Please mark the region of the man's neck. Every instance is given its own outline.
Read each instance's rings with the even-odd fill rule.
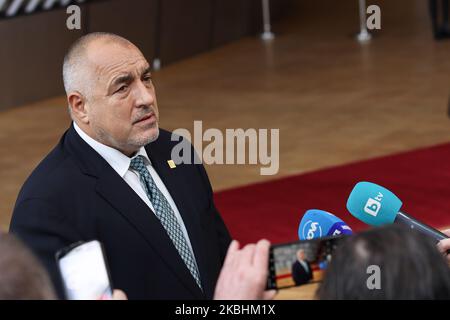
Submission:
[[[79,122],[74,121],[74,126],[75,124],[78,128],[80,130],[86,135],[97,142],[104,145],[117,150],[125,155],[130,158],[131,158],[139,151],[137,150],[125,150],[121,148],[119,148],[111,144],[106,141],[104,141],[97,136],[89,126],[83,124],[77,123]]]

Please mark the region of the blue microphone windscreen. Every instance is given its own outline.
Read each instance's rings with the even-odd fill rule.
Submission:
[[[341,221],[332,225],[327,234],[325,235],[328,236],[348,235],[350,235],[352,234],[352,230],[345,222]]]
[[[340,231],[343,234],[349,234],[348,231],[351,235],[351,230],[342,220],[330,213],[322,210],[312,209],[306,212],[303,217],[300,223],[298,230],[298,235],[300,240],[308,240],[327,236],[332,235],[337,235]]]
[[[347,201],[347,209],[353,216],[369,225],[376,226],[393,223],[397,214],[400,210],[402,203],[400,199],[397,196],[387,189],[374,183],[366,182],[359,182],[354,187]]]

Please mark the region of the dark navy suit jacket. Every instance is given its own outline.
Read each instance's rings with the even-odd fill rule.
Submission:
[[[214,289],[230,240],[230,235],[214,205],[211,185],[202,164],[180,164],[171,170],[167,162],[171,157],[171,149],[177,142],[171,140],[171,133],[161,129],[159,138],[145,147],[152,164],[166,186],[178,208],[185,224],[196,258],[202,282],[203,292],[199,289],[162,225],[152,211],[102,157],[83,140],[71,125],[54,149],[38,166],[26,181],[19,194],[11,220],[10,231],[18,236],[40,259],[48,271],[60,297],[64,297],[62,284],[56,264],[55,253],[60,249],[78,241],[99,240],[104,246],[113,286],[124,291],[130,299],[209,299],[213,297]]]

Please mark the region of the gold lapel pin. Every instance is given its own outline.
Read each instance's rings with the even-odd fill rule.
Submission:
[[[167,162],[170,168],[172,169],[176,168],[176,165],[174,161],[172,160],[168,160]]]

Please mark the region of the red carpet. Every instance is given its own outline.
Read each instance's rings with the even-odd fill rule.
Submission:
[[[315,208],[328,211],[336,215],[346,222],[355,230],[362,230],[368,227],[355,219],[346,211],[346,199],[357,181],[370,181],[381,185],[391,190],[403,201],[402,211],[436,228],[450,226],[450,143],[442,145],[374,159],[280,179],[222,191],[215,194],[216,205],[223,217],[233,237],[243,243],[254,242],[264,237],[275,243],[297,240],[297,229],[300,220],[306,210]]]

